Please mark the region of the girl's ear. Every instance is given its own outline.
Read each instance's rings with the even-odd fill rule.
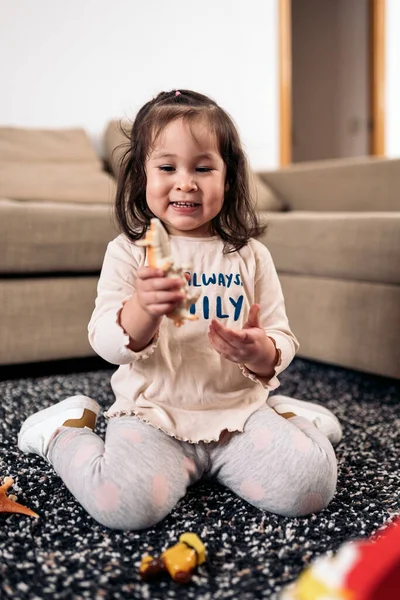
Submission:
[[[229,185],[228,181],[225,185],[225,191],[226,193],[229,189]]]

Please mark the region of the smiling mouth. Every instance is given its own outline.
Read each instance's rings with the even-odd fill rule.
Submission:
[[[194,208],[201,205],[199,203],[187,202],[171,202],[170,204],[178,208]]]

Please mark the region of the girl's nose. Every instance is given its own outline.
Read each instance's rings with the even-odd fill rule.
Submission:
[[[190,176],[181,176],[177,182],[176,185],[176,189],[181,191],[184,192],[190,192],[195,191],[198,189],[195,180]]]

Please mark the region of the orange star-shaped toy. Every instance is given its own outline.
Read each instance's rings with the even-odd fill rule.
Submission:
[[[8,496],[6,495],[6,491],[13,485],[14,481],[11,477],[4,477],[3,483],[0,487],[0,513],[18,513],[27,515],[35,518],[39,518],[39,515],[30,509],[16,502],[16,496],[12,495]]]

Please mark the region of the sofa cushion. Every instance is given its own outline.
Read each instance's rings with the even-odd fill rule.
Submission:
[[[386,159],[371,157],[361,157],[359,158],[326,160],[310,163],[301,163],[273,171],[260,173],[263,181],[269,185],[281,200],[292,210],[325,211],[400,211],[400,159]]]
[[[102,169],[102,162],[94,150],[88,136],[83,129],[56,129],[52,130],[32,129],[16,127],[0,127],[0,164],[6,161],[15,162],[80,162],[89,164],[98,169]]]
[[[34,202],[26,203],[8,199],[0,199],[0,274],[63,272],[98,272],[101,267],[107,243],[117,235],[111,207],[107,205]]]
[[[25,278],[18,279],[0,280],[0,305],[2,309],[0,357],[0,364],[20,363],[90,356],[94,354],[88,342],[87,326],[94,307],[98,276],[86,277]]]
[[[104,143],[105,159],[109,165],[113,174],[117,179],[120,169],[121,161],[126,151],[129,147],[129,138],[131,125],[127,122],[118,120],[115,120],[108,123],[104,133]],[[123,134],[125,130],[127,134]]]
[[[381,212],[369,213],[345,212],[325,213],[300,211],[284,213],[263,213],[263,220],[267,222],[269,229],[259,238],[270,250],[279,273],[391,284],[400,284],[400,273],[398,257],[400,256],[400,213],[385,213]]]
[[[256,208],[259,211],[281,211],[285,208],[283,204],[269,186],[263,182],[261,178],[255,172],[250,172],[250,193]]]
[[[287,275],[280,275],[289,322],[300,344],[299,356],[310,359],[390,377],[400,378],[400,347],[399,343],[400,319],[400,286],[314,277]]]
[[[91,164],[65,163],[4,162],[0,164],[0,197],[22,200],[63,202],[108,203],[114,199],[115,187],[115,182],[112,176],[102,171],[94,169]]]

